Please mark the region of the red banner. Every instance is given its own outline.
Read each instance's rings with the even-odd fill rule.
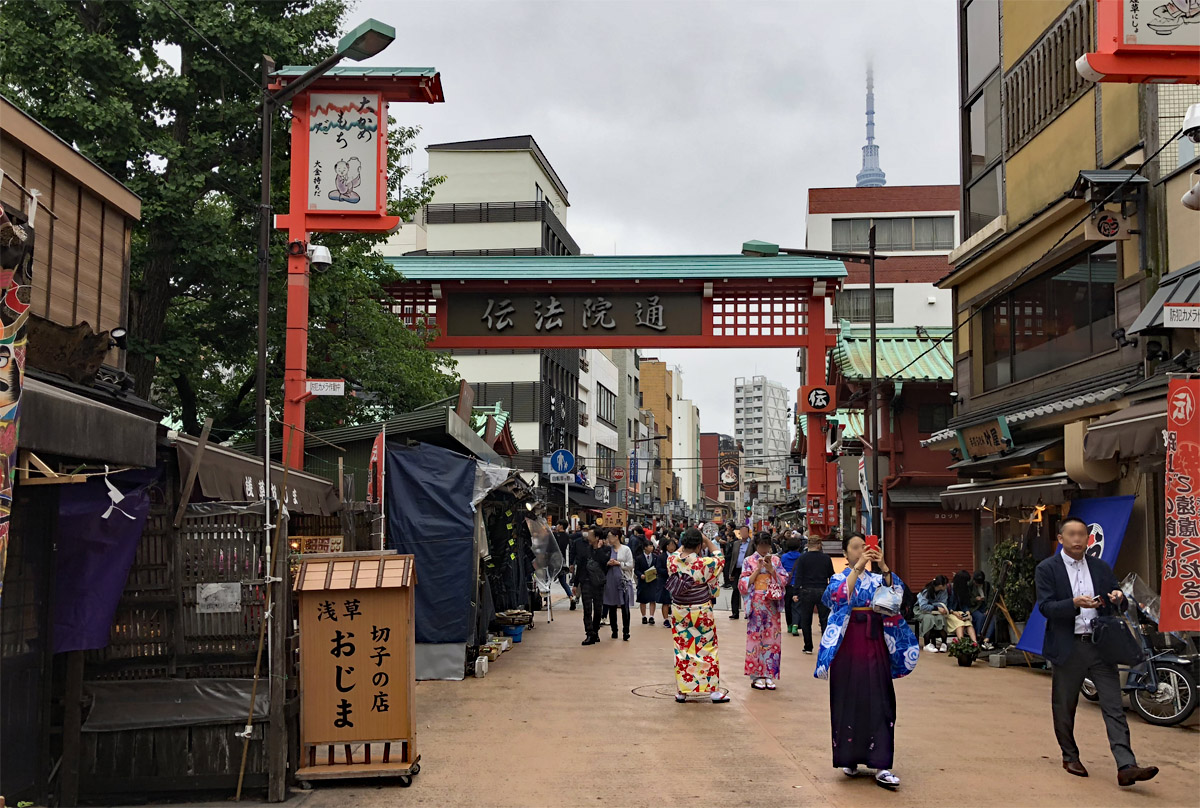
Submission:
[[[381,502],[383,486],[383,471],[385,435],[382,430],[373,443],[369,462],[367,488],[367,502]]]
[[[1161,597],[1161,616],[1159,627],[1161,631],[1200,631],[1200,504],[1200,415],[1196,412],[1200,399],[1200,378],[1170,378],[1168,391],[1165,475],[1165,506],[1166,522]]]

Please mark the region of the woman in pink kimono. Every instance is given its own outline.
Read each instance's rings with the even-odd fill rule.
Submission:
[[[779,557],[773,554],[770,536],[765,533],[758,533],[755,544],[756,553],[746,558],[738,585],[745,606],[747,618],[747,643],[744,675],[752,677],[751,687],[760,690],[775,690],[780,671],[781,643],[781,610],[783,606],[787,577]]]

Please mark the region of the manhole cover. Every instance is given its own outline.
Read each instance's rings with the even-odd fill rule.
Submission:
[[[648,698],[667,699],[674,699],[676,692],[676,687],[674,683],[654,685],[647,685],[636,688],[630,691],[636,696]]]

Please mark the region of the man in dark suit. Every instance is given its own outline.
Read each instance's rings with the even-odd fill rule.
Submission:
[[[1118,784],[1124,786],[1151,779],[1159,773],[1157,767],[1139,767],[1130,745],[1130,734],[1123,708],[1117,665],[1103,661],[1098,648],[1092,641],[1092,621],[1105,601],[1114,606],[1122,606],[1124,599],[1112,570],[1103,560],[1086,554],[1089,531],[1087,524],[1077,517],[1068,517],[1061,523],[1058,539],[1063,551],[1039,563],[1035,573],[1038,607],[1047,620],[1042,655],[1052,663],[1052,705],[1054,730],[1062,752],[1064,769],[1076,776],[1087,777],[1088,772],[1080,760],[1073,729],[1080,689],[1085,677],[1092,680],[1097,689],[1110,747],[1118,767]]]

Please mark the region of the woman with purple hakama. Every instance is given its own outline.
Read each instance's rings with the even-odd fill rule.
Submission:
[[[891,790],[899,787],[900,779],[890,771],[893,764],[896,703],[893,680],[908,675],[915,668],[920,649],[915,636],[901,616],[886,616],[871,609],[872,598],[881,586],[903,585],[899,578],[889,570],[879,550],[867,547],[863,535],[851,533],[842,541],[848,567],[831,579],[822,600],[832,612],[821,643],[815,677],[829,680],[833,765],[851,777],[859,775],[859,766],[877,770],[876,783]],[[869,562],[875,563],[878,573],[866,570]]]

